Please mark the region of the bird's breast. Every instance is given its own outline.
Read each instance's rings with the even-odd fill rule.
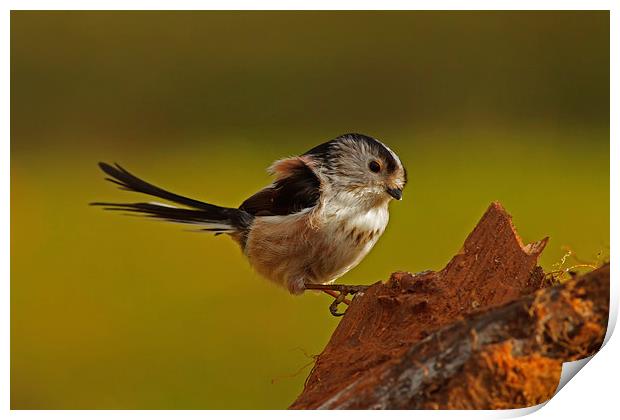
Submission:
[[[359,244],[372,239],[376,238],[382,234],[387,224],[389,217],[387,209],[380,208],[376,208],[364,212],[346,211],[326,215],[324,223],[326,233],[333,235],[339,239],[347,242],[350,244]]]
[[[301,212],[296,215],[257,217],[248,236],[245,252],[254,268],[264,276],[287,287],[294,293],[301,293],[304,282],[317,283],[328,283],[343,275],[358,264],[372,248],[385,230],[389,217],[387,207],[361,211],[350,208],[340,208],[333,212],[316,211],[320,210]]]
[[[332,272],[326,275],[330,278],[335,278],[339,277],[357,265],[371,250],[385,230],[389,219],[389,214],[387,208],[375,208],[367,211],[359,212],[351,211],[325,215],[323,229],[323,240],[329,244],[326,248],[331,249],[332,255],[328,257],[333,263]]]

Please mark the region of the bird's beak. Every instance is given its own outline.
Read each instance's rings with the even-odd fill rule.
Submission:
[[[402,189],[398,188],[388,188],[387,187],[386,192],[395,199],[397,200],[401,200],[402,198]]]

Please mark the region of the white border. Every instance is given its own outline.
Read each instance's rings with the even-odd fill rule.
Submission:
[[[40,0],[32,0],[16,1],[6,1],[9,10],[135,10],[143,9],[152,10],[309,10],[451,10],[611,10],[613,2],[605,0],[592,0],[588,1],[578,0],[517,0],[487,1],[476,0],[472,1],[452,0],[423,1],[419,0],[386,0],[382,1],[362,0],[339,0],[335,1],[325,0],[304,1],[298,0],[294,1],[270,0],[261,1],[251,0],[231,0],[227,1],[201,0],[179,0],[175,1],[153,0],[129,0],[125,1],[115,0],[95,0],[84,2],[73,0],[62,0],[53,2],[54,7],[50,7],[50,1]]]
[[[620,20],[618,16],[618,8],[613,1],[583,1],[569,0],[561,1],[539,0],[500,1],[403,1],[385,0],[380,2],[364,0],[352,1],[265,1],[235,0],[226,2],[189,0],[167,1],[114,0],[81,2],[64,0],[53,2],[53,8],[49,1],[9,1],[2,17],[2,37],[0,56],[5,57],[1,69],[2,81],[0,126],[4,135],[0,150],[1,190],[4,204],[1,208],[4,219],[1,242],[3,279],[0,306],[2,313],[0,328],[2,362],[0,366],[0,409],[3,415],[9,410],[10,300],[10,208],[9,204],[10,190],[10,67],[10,10],[66,9],[93,10],[135,10],[140,9],[163,10],[245,10],[332,10],[347,9],[372,10],[611,10],[611,145],[611,214],[620,214],[618,203],[618,100],[620,93],[617,80],[620,69],[618,62]],[[617,356],[620,348],[617,338],[610,341],[585,369],[578,380],[572,381],[540,411],[535,416],[562,418],[582,417],[588,415],[604,418],[617,411],[617,379],[620,372]],[[206,416],[226,419],[245,414],[272,419],[287,417],[330,417],[341,414],[330,411],[310,412],[263,411],[253,412],[225,411],[211,411],[207,413],[200,411],[10,411],[11,416],[23,418],[85,418],[172,418]],[[392,417],[441,418],[499,418],[526,414],[526,411],[488,411],[464,412],[397,412],[381,413]],[[618,300],[618,267],[612,263],[612,305],[610,333],[617,318]],[[617,218],[611,218],[610,260],[618,261],[617,245],[620,234]],[[361,417],[374,416],[373,412],[358,411],[350,414]]]

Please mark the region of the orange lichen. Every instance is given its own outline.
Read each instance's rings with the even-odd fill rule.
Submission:
[[[469,360],[458,377],[452,379],[438,391],[430,395],[423,407],[427,408],[472,409],[502,409],[532,406],[547,401],[553,394],[557,387],[561,373],[561,361],[537,355],[519,356],[513,356],[513,347],[511,342],[505,342],[500,344],[488,346]]]

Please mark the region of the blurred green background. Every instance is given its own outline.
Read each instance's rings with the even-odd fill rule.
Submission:
[[[274,159],[302,152],[342,133],[356,131],[380,138],[397,151],[408,169],[410,181],[402,202],[392,203],[390,226],[372,253],[340,282],[368,283],[387,278],[393,270],[441,269],[457,251],[492,199],[502,201],[526,242],[552,237],[540,263],[550,271],[570,246],[580,260],[593,261],[609,246],[609,13],[603,12],[12,12],[11,21],[11,403],[13,409],[119,409],[284,408],[300,393],[313,356],[322,350],[338,321],[328,314],[329,297],[320,295],[290,296],[253,273],[235,244],[228,237],[188,232],[185,227],[110,214],[88,206],[87,202],[140,199],[105,182],[95,163],[115,160],[146,179],[177,192],[222,205],[234,206],[271,180],[264,170]]]

